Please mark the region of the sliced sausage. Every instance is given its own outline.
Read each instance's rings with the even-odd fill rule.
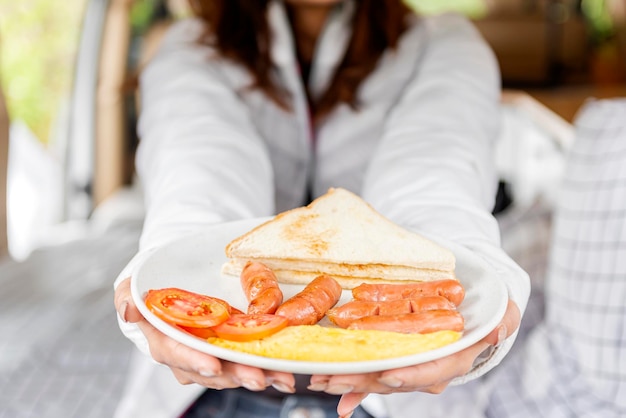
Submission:
[[[336,305],[341,296],[342,288],[336,280],[329,276],[325,275],[321,275],[316,278],[306,286],[303,290],[286,301],[276,310],[276,314],[284,317],[288,319],[290,325],[311,325],[315,324],[321,320],[329,309]]]
[[[367,316],[382,315],[396,315],[408,313],[415,313],[423,311],[440,309],[455,310],[456,308],[452,302],[441,296],[427,296],[421,297],[395,300],[389,301],[364,301],[354,300],[346,303],[341,306],[331,309],[326,314],[332,322],[339,327],[346,328],[354,321]]]
[[[276,277],[273,271],[262,263],[256,262],[247,262],[240,275],[241,286],[249,303],[247,311],[248,314],[273,314],[283,301],[283,294],[280,288]]]
[[[420,312],[396,315],[382,315],[364,317],[353,322],[348,327],[348,329],[361,330],[380,330],[404,333],[427,333],[444,330],[461,331],[464,329],[464,320],[462,316],[458,311],[448,310],[432,310]]]
[[[352,291],[353,299],[358,300],[382,301],[393,300],[423,296],[443,296],[449,300],[457,306],[459,306],[465,297],[465,291],[462,285],[459,281],[451,279],[433,281],[391,284],[369,284],[365,283],[355,287]]]

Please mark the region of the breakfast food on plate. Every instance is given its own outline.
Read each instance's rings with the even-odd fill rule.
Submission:
[[[348,330],[340,328],[325,327],[318,325],[303,325],[299,326],[289,326],[270,336],[262,339],[244,342],[233,341],[220,338],[207,338],[209,343],[225,348],[256,355],[278,359],[321,362],[345,362],[377,360],[416,354],[436,349],[452,343],[461,337],[461,333],[454,331],[441,331],[425,334],[405,334],[387,331],[369,330]]]
[[[148,291],[145,297],[145,303],[147,308],[159,318],[169,323],[179,326],[194,328],[208,328],[219,324],[227,319],[230,315],[232,311],[232,307],[224,300],[200,294],[177,288],[163,288],[161,289],[152,289]]]
[[[247,311],[248,314],[273,314],[283,301],[283,294],[279,286],[274,272],[262,263],[254,262],[248,262],[244,267],[240,276],[241,284],[243,290],[249,303]]]
[[[347,329],[352,330],[378,330],[391,331],[399,333],[416,334],[414,333],[425,334],[442,330],[461,331],[464,329],[464,318],[457,310],[439,309],[420,312],[394,315],[376,315],[364,317],[351,322]]]
[[[387,316],[421,312],[429,310],[454,310],[457,308],[449,300],[442,296],[421,296],[423,297],[410,298],[385,301],[372,301],[352,300],[336,308],[330,309],[326,313],[331,322],[340,327],[347,328],[350,324],[358,319],[369,316]]]
[[[288,320],[281,316],[270,314],[234,314],[220,324],[211,329],[219,338],[232,341],[250,341],[263,339],[272,335],[288,326]]]
[[[247,315],[220,299],[174,288],[150,290],[145,298],[150,310],[175,326],[216,346],[260,356],[289,360],[338,362],[376,360],[415,354],[445,346],[459,339],[464,329],[464,319],[448,296],[457,301],[459,292],[441,292],[449,287],[436,284],[424,287],[386,284],[379,287],[352,290],[357,294],[369,297],[374,300],[359,300],[355,298],[338,306],[343,290],[337,281],[327,275],[320,275],[296,294],[278,306],[276,296],[270,293],[267,302],[252,304],[268,291],[277,289],[271,269],[258,262],[247,263],[242,273],[241,287],[250,302]],[[316,324],[325,316],[336,326],[321,326]],[[275,313],[249,313],[251,308],[265,310],[269,306]]]
[[[439,280],[437,281],[415,283],[373,284],[362,284],[352,289],[352,295],[355,300],[368,301],[388,301],[415,297],[428,296],[441,296],[446,298],[456,306],[459,306],[465,297],[465,290],[461,283],[457,280]]]
[[[448,279],[456,280],[455,271],[455,256],[451,251],[416,233],[407,230],[385,218],[358,196],[344,189],[334,187],[309,205],[284,212],[230,242],[225,249],[228,260],[222,267],[223,273],[239,277],[243,268],[249,260],[261,262],[274,271],[279,282],[305,284],[321,274],[328,274],[338,281],[343,288],[352,288],[362,283],[385,283],[425,281]]]
[[[288,319],[290,325],[313,325],[319,322],[326,314],[329,309],[336,305],[340,298],[342,293],[342,289],[338,282],[331,277],[326,275],[320,275],[310,283],[301,291],[289,299],[277,309],[276,314],[284,317]]]
[[[182,294],[180,289],[170,289],[166,292],[150,291],[146,302],[154,304],[153,312],[165,311],[170,317],[161,316],[179,328],[220,347],[276,359],[332,362],[376,360],[415,354],[435,349],[459,340],[464,329],[464,318],[457,309],[464,299],[466,291],[455,275],[455,256],[451,251],[416,233],[405,229],[385,218],[358,196],[345,189],[333,189],[307,206],[284,212],[231,241],[224,249],[229,260],[222,265],[222,273],[238,276],[248,304],[246,315],[220,299],[202,295]],[[284,302],[282,284],[301,284],[304,288]],[[340,303],[342,295],[348,296],[350,289],[352,300]],[[330,322],[320,322],[326,316]]]

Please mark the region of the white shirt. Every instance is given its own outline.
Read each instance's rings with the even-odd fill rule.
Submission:
[[[304,89],[301,83],[287,16],[281,2],[273,1],[269,7],[269,22],[275,38],[270,52],[278,68],[276,75],[292,96],[293,112],[284,111],[259,92],[246,90],[251,78],[243,69],[229,62],[212,59],[213,50],[194,42],[202,25],[196,20],[185,20],[175,25],[166,36],[159,51],[141,77],[142,107],[137,167],[145,191],[147,215],[138,254],[117,280],[127,277],[146,251],[213,223],[270,215],[305,203],[307,186],[316,198],[330,187],[343,187],[359,194],[388,219],[432,238],[444,237],[468,248],[490,265],[506,284],[511,298],[524,310],[529,292],[529,277],[500,249],[498,224],[491,215],[497,181],[492,153],[499,127],[499,74],[493,53],[467,19],[452,15],[416,20],[401,40],[397,51],[388,51],[359,90],[360,111],[340,104],[318,128],[312,139]],[[181,389],[167,369],[159,382],[146,370],[144,382],[134,387],[144,393],[129,393],[123,416],[138,417],[143,407],[145,416],[168,417],[180,413],[201,388],[192,386]],[[310,75],[310,88],[314,95],[324,90],[346,47],[350,34],[345,24],[354,9],[350,0],[337,9],[326,26],[317,46]],[[458,382],[483,374],[501,361],[515,338],[510,338],[482,365]],[[144,353],[148,353],[145,339],[134,324],[120,324],[123,331]],[[170,385],[186,395],[165,397],[147,393]],[[393,402],[394,395],[383,398]]]

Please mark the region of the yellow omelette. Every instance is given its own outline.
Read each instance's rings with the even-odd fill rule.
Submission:
[[[227,340],[216,337],[211,337],[207,339],[209,343],[225,348],[255,355],[279,359],[318,362],[347,362],[385,359],[421,353],[445,346],[459,339],[463,333],[447,330],[424,334],[404,334],[395,332],[375,330],[352,330],[314,325],[288,326],[277,333],[263,339],[243,342]]]

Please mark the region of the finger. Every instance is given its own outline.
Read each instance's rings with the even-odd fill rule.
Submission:
[[[521,315],[518,307],[514,301],[509,300],[505,314],[500,324],[489,334],[482,340],[489,344],[495,346],[500,344],[504,339],[509,337],[519,326],[521,319]]]
[[[309,390],[314,391],[325,391],[328,386],[329,380],[330,382],[331,376],[329,375],[312,375],[310,379],[310,384],[308,387]]]
[[[435,385],[430,386],[422,390],[422,392],[432,394],[441,394],[448,386],[451,380],[447,381],[445,381]]]
[[[196,373],[207,378],[218,376],[222,375],[221,364],[219,359],[186,346],[168,337],[149,324],[146,320],[138,321],[139,327],[146,337],[149,344],[151,356],[158,362],[173,368],[192,373]]]
[[[189,372],[171,367],[171,370],[178,382],[184,385],[191,384],[198,384],[208,388],[220,390],[231,388],[237,388],[241,386],[239,381],[232,376],[223,375],[218,377],[206,378],[194,372]]]
[[[430,393],[440,393],[452,379],[465,374],[470,370],[475,359],[489,344],[483,343],[478,343],[462,351],[447,357],[413,366],[384,372],[378,380],[378,382],[396,392],[420,391]],[[377,389],[381,393],[385,393],[383,390]]]
[[[267,383],[277,390],[284,393],[295,393],[295,378],[293,374],[274,371],[266,371],[265,374]]]
[[[368,394],[366,393],[348,393],[341,396],[340,400],[337,407],[337,411],[340,418],[343,417],[347,417],[359,406],[361,402]]]
[[[341,375],[313,375],[311,378],[311,383],[308,387],[309,390],[324,392],[335,395],[347,395],[351,393],[391,393],[390,388],[380,384],[376,379],[381,375],[378,373],[367,373],[365,374]]]
[[[222,375],[206,380],[197,380],[197,382],[206,386],[219,389],[237,387],[243,387],[251,391],[260,391],[264,390],[271,385],[286,393],[295,393],[295,379],[292,374],[286,373],[267,371],[254,367],[226,361],[222,361]]]
[[[130,277],[120,282],[115,291],[114,300],[115,309],[120,317],[126,322],[136,323],[144,318],[136,307],[131,295],[130,284]]]
[[[233,376],[234,381],[238,382],[240,386],[242,386],[251,391],[261,391],[267,388],[269,384],[262,369],[254,367],[227,361],[222,362],[222,372],[226,375]]]

